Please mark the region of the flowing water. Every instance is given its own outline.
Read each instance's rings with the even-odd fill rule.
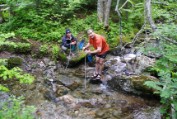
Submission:
[[[100,83],[96,84],[89,83],[88,78],[86,84],[85,81],[84,64],[79,66],[76,68],[69,68],[66,70],[61,66],[53,70],[49,73],[49,69],[51,70],[50,66],[46,66],[45,70],[39,66],[41,60],[37,59],[31,61],[31,66],[30,72],[36,77],[36,81],[31,85],[20,84],[16,83],[16,85],[10,83],[10,89],[12,93],[18,96],[25,96],[25,103],[29,105],[35,105],[37,108],[35,115],[36,118],[47,119],[160,119],[159,106],[160,108],[159,100],[154,98],[143,97],[130,94],[126,94],[125,92],[118,91],[114,91],[109,87],[105,84]],[[53,80],[48,78],[50,73]]]

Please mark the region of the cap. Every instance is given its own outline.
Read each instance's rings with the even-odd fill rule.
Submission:
[[[66,29],[66,34],[69,33],[71,33],[70,29]]]

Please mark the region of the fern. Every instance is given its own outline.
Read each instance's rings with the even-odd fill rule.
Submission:
[[[177,61],[177,55],[176,50],[177,52],[177,46],[164,41],[165,40],[161,39],[159,47],[161,47],[161,51],[160,51],[163,57],[159,59],[156,63],[150,70],[151,71],[155,71],[157,72],[159,77],[160,77],[160,81],[159,82],[155,82],[151,81],[145,82],[145,86],[146,85],[156,90],[156,92],[154,92],[159,94],[161,98],[161,102],[163,107],[163,109],[161,109],[161,113],[166,117],[170,117],[169,113],[168,115],[168,110],[172,109],[171,108],[171,104],[174,104],[176,107],[177,97],[177,77],[177,67],[176,69]],[[175,106],[175,111],[176,111],[175,115],[177,115],[177,111]],[[151,49],[151,47],[148,48]],[[153,50],[150,51],[153,52]],[[156,48],[158,48],[157,46]],[[144,51],[146,51],[145,49]],[[155,51],[154,53],[156,53]],[[172,98],[173,96],[173,100]]]

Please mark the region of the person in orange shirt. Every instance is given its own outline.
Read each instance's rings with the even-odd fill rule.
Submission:
[[[96,60],[95,71],[92,77],[97,79],[101,79],[102,72],[104,67],[104,62],[106,57],[109,50],[109,46],[106,41],[106,39],[102,36],[98,34],[94,33],[95,32],[91,29],[90,28],[87,32],[88,36],[89,36],[89,40],[88,44],[84,47],[83,48],[84,51],[88,54],[96,54]],[[90,49],[89,51],[89,47],[92,45],[93,46],[95,50],[91,51]]]

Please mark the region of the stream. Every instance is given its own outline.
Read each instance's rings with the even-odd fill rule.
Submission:
[[[15,83],[8,84],[12,94],[25,97],[25,104],[30,105],[34,105],[37,109],[34,115],[35,115],[36,119],[40,118],[41,119],[160,119],[161,117],[159,110],[160,106],[159,100],[154,97],[143,97],[136,95],[131,94],[121,91],[115,91],[105,83],[90,83],[89,78],[85,78],[85,67],[84,63],[81,64],[74,68],[67,68],[67,69],[58,62],[56,63],[47,58],[39,59],[34,59],[30,56],[22,55],[18,57],[22,58],[24,62],[21,68],[26,71],[34,75],[36,79],[34,83],[30,85],[24,84]],[[93,67],[86,66],[87,70],[92,70]]]

